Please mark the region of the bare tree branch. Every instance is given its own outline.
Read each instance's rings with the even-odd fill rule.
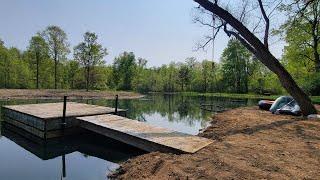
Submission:
[[[270,22],[269,18],[266,13],[264,7],[262,3],[262,0],[258,0],[259,6],[262,14],[265,21],[265,29],[264,40],[264,44],[268,50],[268,47],[269,49],[268,44],[269,34]]]
[[[227,29],[227,25],[225,22],[224,27],[224,31],[230,38],[231,34],[233,36],[240,41],[243,46],[244,46],[252,53],[256,56],[258,56],[260,55],[256,53],[258,52],[244,39],[237,33],[231,30],[229,30]]]
[[[208,26],[212,28],[214,27],[214,25],[204,22],[203,20],[198,17],[196,17],[195,19],[194,17],[194,21],[193,19],[194,23],[198,23],[204,26]]]

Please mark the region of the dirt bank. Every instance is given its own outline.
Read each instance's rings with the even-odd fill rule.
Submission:
[[[262,111],[255,107],[245,107],[231,110],[218,114],[213,117],[212,125],[204,132],[199,136],[215,139],[214,143],[192,155],[188,154],[179,155],[167,154],[156,152],[143,155],[130,160],[122,164],[120,169],[110,177],[121,179],[260,179],[264,178],[269,179],[318,179],[320,176],[320,120],[310,120],[297,117],[277,115],[273,115],[266,111]]]
[[[142,97],[142,95],[137,93],[130,92],[116,91],[91,91],[87,92],[84,90],[60,90],[42,89],[38,90],[32,89],[0,89],[0,99],[59,99],[63,98],[63,96],[67,95],[69,99],[114,99],[116,94],[118,94],[120,99],[131,99],[138,98]]]

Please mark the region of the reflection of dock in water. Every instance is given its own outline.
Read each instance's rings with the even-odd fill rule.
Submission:
[[[77,151],[86,155],[92,156],[112,162],[117,163],[124,161],[130,158],[144,153],[144,151],[136,148],[108,138],[104,137],[100,135],[85,131],[76,135],[67,136],[62,138],[55,138],[47,140],[42,139],[31,134],[21,129],[11,125],[7,123],[2,123],[1,131],[3,136],[4,136],[38,157],[43,160],[47,160],[75,152]]]

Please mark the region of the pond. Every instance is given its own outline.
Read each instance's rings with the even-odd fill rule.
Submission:
[[[62,139],[57,139],[46,141],[35,140],[31,138],[23,131],[17,128],[2,123],[0,134],[0,179],[16,180],[21,179],[27,179],[40,180],[44,179],[51,180],[62,179],[62,177],[69,179],[85,180],[90,179],[107,179],[107,174],[117,168],[119,163],[138,155],[145,153],[141,150],[135,148],[90,132],[74,137],[70,136]],[[200,130],[206,127],[210,120],[212,114],[211,110],[216,111],[243,106],[255,105],[257,100],[237,99],[210,97],[211,98],[174,95],[150,94],[141,99],[127,100],[119,100],[119,108],[128,110],[127,115],[129,118],[134,119],[155,125],[190,134],[198,134]],[[53,102],[57,102],[60,100],[8,100],[4,101],[0,101],[0,106],[15,104],[23,104]],[[72,101],[105,106],[114,106],[114,100],[74,100]]]

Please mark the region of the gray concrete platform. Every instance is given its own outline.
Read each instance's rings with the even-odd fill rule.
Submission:
[[[84,128],[88,130],[92,131],[117,140],[122,142],[139,148],[148,151],[174,152],[177,153],[194,153],[208,145],[212,143],[212,140],[196,136],[186,134],[170,130],[165,128],[153,126],[146,123],[133,120],[123,117],[107,114],[106,115],[102,115],[79,117],[76,119],[80,120],[80,127]]]

